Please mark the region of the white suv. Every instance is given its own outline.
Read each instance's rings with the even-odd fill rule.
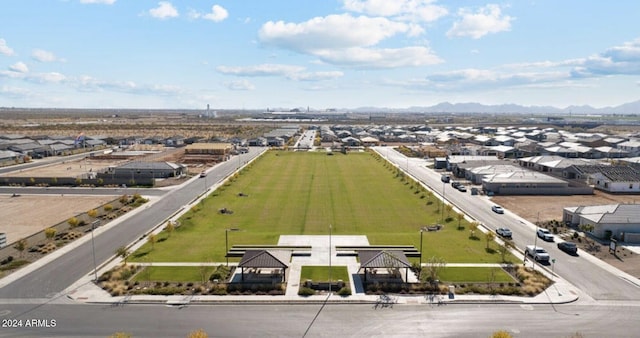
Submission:
[[[546,241],[554,241],[554,237],[552,233],[547,229],[542,228],[538,228],[537,232],[537,236],[542,239]]]
[[[548,252],[544,249],[540,247],[530,245],[526,247],[526,253],[527,255],[532,257],[535,261],[542,262],[548,262],[550,258]]]

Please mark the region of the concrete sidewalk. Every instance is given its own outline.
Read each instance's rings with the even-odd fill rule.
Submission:
[[[220,296],[210,295],[186,295],[164,296],[142,295],[114,297],[91,282],[94,274],[89,274],[66,290],[61,296],[74,301],[92,303],[106,303],[115,305],[152,303],[179,306],[191,304],[240,303],[311,303],[320,302],[343,303],[369,303],[384,306],[395,304],[418,304],[437,305],[463,303],[485,303],[556,304],[573,302],[579,299],[580,291],[569,283],[545,270],[539,270],[554,280],[554,284],[544,292],[534,297],[529,297],[494,295],[460,295],[454,294],[429,296],[422,294],[401,294],[385,296],[366,294],[359,276],[360,265],[355,256],[338,256],[335,250],[335,245],[369,245],[366,236],[332,236],[330,249],[328,236],[281,236],[278,245],[308,245],[312,247],[310,256],[293,256],[289,265],[286,290],[284,295],[224,295]],[[301,283],[300,278],[302,266],[329,266],[346,266],[349,274],[349,285],[352,291],[351,296],[340,296],[335,293],[309,296],[299,296],[298,291]],[[163,262],[141,265],[166,266],[202,266],[202,263]],[[450,267],[456,266],[465,267],[475,266],[484,267],[497,267],[501,264],[446,264]],[[121,263],[117,261],[113,261],[102,269],[99,275]],[[408,282],[417,282],[417,277],[412,273],[408,273]],[[215,266],[226,263],[207,263]],[[241,273],[236,269],[236,274]]]

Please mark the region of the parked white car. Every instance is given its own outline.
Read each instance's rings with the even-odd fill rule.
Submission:
[[[546,241],[554,241],[554,237],[552,233],[547,229],[542,228],[538,228],[537,232],[537,236],[542,239]]]
[[[528,256],[532,257],[535,261],[542,262],[549,262],[550,257],[547,251],[543,248],[531,245],[527,246],[525,251]]]

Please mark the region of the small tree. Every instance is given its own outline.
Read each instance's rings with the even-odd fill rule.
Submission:
[[[457,213],[456,217],[458,222],[458,230],[461,230],[462,229],[461,224],[461,222],[464,218],[464,214],[462,213]]]
[[[490,244],[495,238],[495,234],[492,232],[487,232],[485,236],[486,240],[486,245],[487,243],[486,249],[488,250],[490,248]]]
[[[27,247],[27,240],[25,239],[20,239],[14,246],[14,247],[18,252],[19,250],[19,255],[22,259],[23,252]]]
[[[502,262],[503,262],[507,261],[505,259],[506,255],[509,250],[509,249],[507,246],[506,241],[505,243],[499,246],[498,248],[498,252],[501,256]]]
[[[133,337],[132,334],[124,332],[117,332],[115,333],[108,338],[131,338]]]
[[[446,261],[440,257],[432,256],[427,260],[427,264],[424,270],[426,270],[426,281],[432,283],[439,279],[438,278],[440,272],[446,265]]]
[[[199,266],[199,271],[201,279],[201,281],[203,284],[207,282],[208,278],[209,266],[208,266],[204,263]]]
[[[45,236],[48,240],[52,240],[55,236],[57,232],[58,231],[54,228],[48,228],[44,230]]]
[[[113,210],[113,205],[109,204],[105,204],[103,207],[104,211],[109,212],[112,210]]]
[[[504,330],[500,330],[493,333],[490,338],[512,338],[513,336],[511,334]]]
[[[595,226],[592,224],[583,224],[579,226],[579,229],[584,232],[588,232],[590,233],[594,231],[595,230]]]
[[[166,230],[169,237],[170,237],[172,233],[175,229],[175,227],[172,221],[168,221],[166,226],[165,229]]]
[[[469,224],[470,231],[470,235],[469,238],[472,239],[477,239],[476,234],[479,224],[479,222],[475,221],[474,221]]]
[[[202,329],[198,329],[198,330],[193,331],[188,334],[187,338],[208,338],[208,334]]]
[[[93,218],[97,217],[98,213],[99,212],[95,209],[92,209],[88,211],[87,214],[89,217]]]
[[[70,226],[72,228],[74,228],[79,225],[79,219],[75,217],[71,217],[67,222]]]
[[[125,246],[120,246],[122,247],[117,248],[115,252],[116,256],[122,258],[125,266],[126,266],[128,257],[129,257],[130,252],[129,251]]]
[[[448,218],[452,217],[450,215],[453,210],[453,206],[451,204],[447,204],[446,206],[445,204],[445,209],[447,213],[447,218]]]
[[[147,240],[150,245],[152,250],[154,249],[154,246],[157,241],[157,236],[154,234],[152,233],[148,235],[148,239]]]

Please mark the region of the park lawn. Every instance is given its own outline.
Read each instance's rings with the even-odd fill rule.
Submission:
[[[492,281],[499,283],[504,283],[517,282],[512,276],[499,267],[445,267],[439,272],[438,277],[442,282],[457,283],[482,283]]]
[[[440,204],[436,198],[417,184],[404,178],[395,167],[371,152],[328,155],[323,152],[299,152],[269,151],[235,175],[180,219],[181,225],[170,236],[164,231],[152,247],[148,242],[131,256],[131,261],[168,262],[221,262],[225,260],[225,229],[240,228],[241,232],[227,232],[229,248],[236,244],[248,244],[255,245],[276,244],[280,235],[328,235],[330,224],[334,235],[367,235],[371,244],[413,245],[420,250],[420,227],[441,222]],[[451,212],[452,221],[444,223],[444,230],[424,233],[424,257],[440,256],[448,262],[497,263],[503,261],[498,253],[486,249],[485,241],[469,240],[469,230],[458,230],[455,213]],[[231,210],[233,214],[220,214],[221,207]],[[469,224],[463,220],[460,225],[467,229]],[[507,261],[516,259],[508,254]],[[497,248],[497,243],[491,243],[493,249]],[[229,261],[239,261],[236,257]]]
[[[133,281],[144,282],[151,281],[184,282],[202,282],[203,274],[206,281],[215,270],[217,268],[214,266],[149,266],[144,268],[133,277]]]
[[[329,277],[329,266],[302,266],[301,270],[301,274],[300,281],[302,283],[307,280],[311,280],[315,282],[328,282],[330,278]],[[335,281],[340,280],[348,282],[350,280],[349,277],[348,270],[346,266],[331,266],[331,280]]]

